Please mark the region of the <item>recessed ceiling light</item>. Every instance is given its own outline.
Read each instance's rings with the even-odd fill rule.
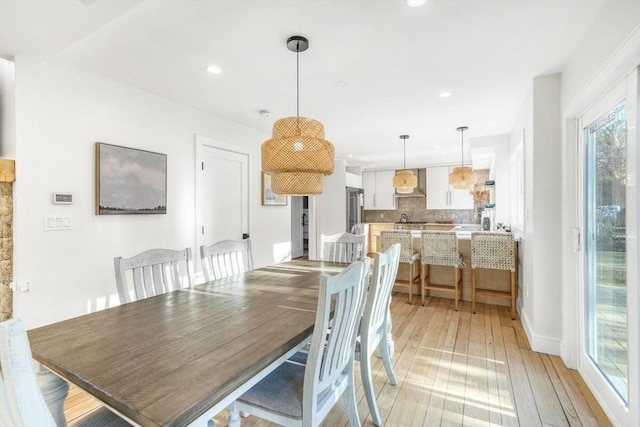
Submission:
[[[441,92],[440,92],[438,96],[442,98],[446,98],[451,96],[451,92],[445,91]]]
[[[405,0],[406,5],[410,7],[418,7],[423,5],[428,1],[426,0]]]
[[[221,73],[221,69],[219,66],[211,65],[206,68],[208,72],[212,73],[213,74],[219,74]]]
[[[341,87],[342,88],[347,86],[348,85],[347,82],[343,81],[337,81],[333,84],[337,87]]]

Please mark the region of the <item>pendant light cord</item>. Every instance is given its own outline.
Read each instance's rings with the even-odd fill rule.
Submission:
[[[461,167],[464,167],[464,150],[463,141],[464,129],[461,129]]]
[[[406,170],[406,139],[404,139],[403,142],[403,169]]]
[[[299,117],[299,59],[300,43],[298,40],[296,50],[296,117],[300,118]]]

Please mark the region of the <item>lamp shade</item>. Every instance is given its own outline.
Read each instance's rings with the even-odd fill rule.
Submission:
[[[460,167],[454,167],[452,171],[449,175],[449,185],[456,189],[463,190],[467,189],[472,191],[477,180],[477,175],[471,167],[458,166]]]
[[[393,179],[393,186],[398,194],[410,194],[417,185],[417,178],[412,170],[398,170]]]
[[[311,195],[323,193],[323,176],[333,173],[335,152],[333,144],[324,139],[324,127],[319,121],[302,117],[286,117],[276,121],[273,126],[272,138],[264,142],[261,148],[262,170],[271,176],[272,189],[276,194],[287,195]]]

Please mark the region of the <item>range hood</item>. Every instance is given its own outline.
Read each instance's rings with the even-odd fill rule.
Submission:
[[[426,198],[426,168],[421,168],[419,169],[411,169],[416,176],[418,184],[411,193],[405,194],[401,194],[396,191],[394,196],[397,198]]]

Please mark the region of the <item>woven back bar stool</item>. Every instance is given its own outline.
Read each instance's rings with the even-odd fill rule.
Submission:
[[[502,232],[471,232],[471,259],[472,289],[472,311],[475,315],[476,299],[476,294],[494,297],[508,298],[511,302],[511,318],[515,320],[516,314],[516,248],[513,234]],[[476,268],[504,270],[508,270],[511,272],[510,291],[503,292],[499,291],[476,288]]]
[[[422,305],[424,305],[425,298],[430,290],[453,292],[455,300],[455,309],[457,312],[460,296],[460,283],[462,279],[462,269],[465,265],[459,252],[458,245],[458,237],[454,231],[422,231],[421,236],[421,291]],[[431,284],[429,278],[429,269],[430,265],[453,267],[454,271],[454,277],[453,286],[438,284]]]
[[[407,281],[396,281],[396,284],[408,287],[409,293],[409,303],[412,304],[412,289],[415,281],[414,276],[414,266],[420,259],[420,253],[413,250],[413,241],[411,231],[407,230],[382,230],[380,235],[381,239],[381,251],[384,252],[388,250],[392,245],[397,243],[400,244],[400,254],[399,263],[404,263],[408,264],[409,276]]]

